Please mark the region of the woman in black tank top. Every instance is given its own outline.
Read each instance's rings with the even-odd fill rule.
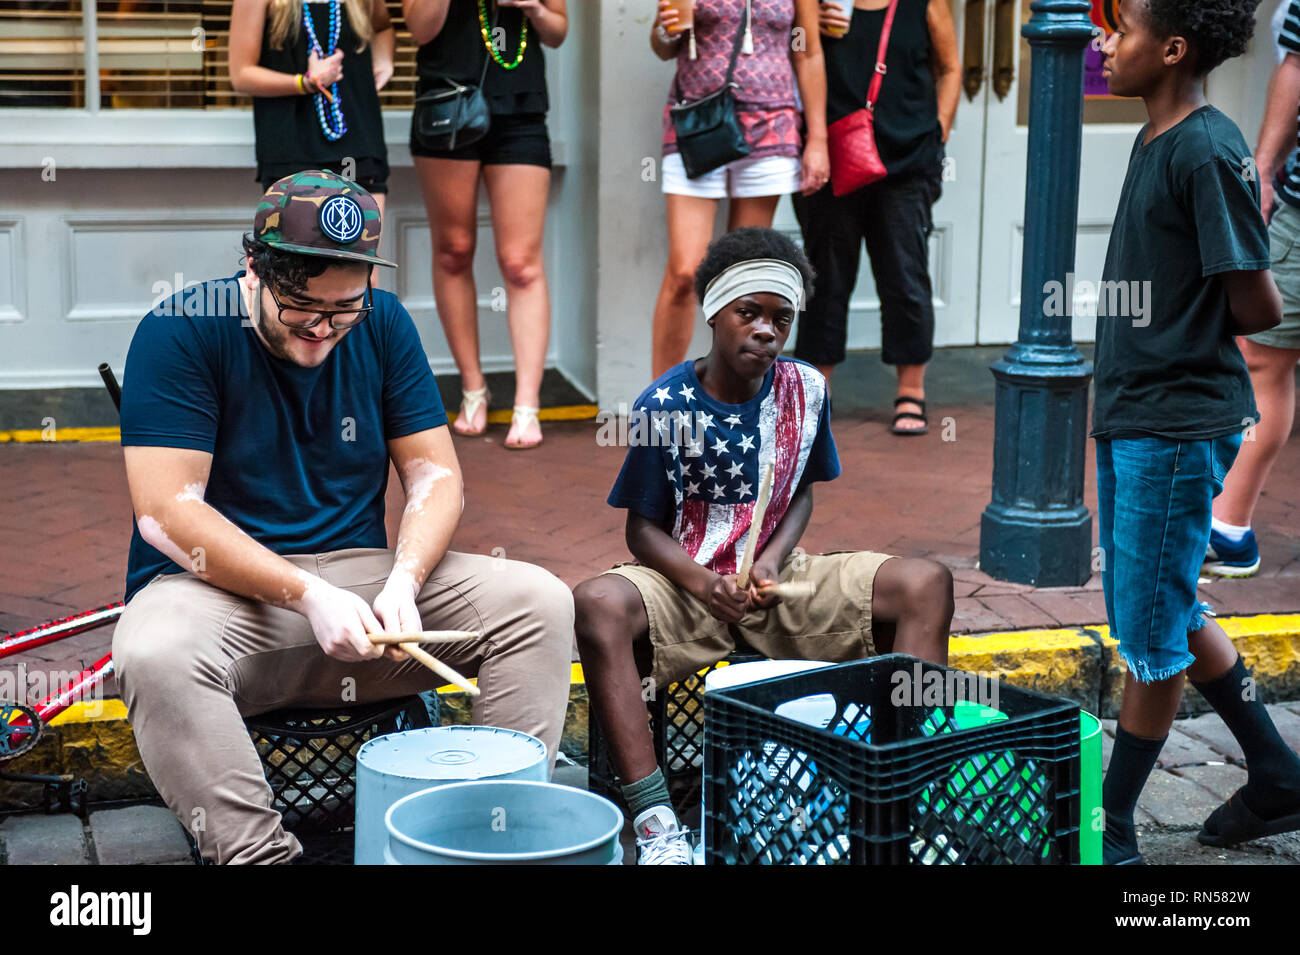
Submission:
[[[884,61],[887,68],[874,111],[876,144],[888,176],[847,196],[834,198],[830,184],[808,196],[792,196],[808,254],[818,276],[813,297],[800,321],[794,355],[819,367],[827,377],[844,358],[848,310],[865,240],[881,304],[883,362],[897,366],[898,387],[892,431],[898,434],[925,434],[924,372],[933,350],[934,314],[928,264],[928,238],[932,228],[931,207],[940,196],[943,150],[960,96],[960,57],[948,0],[898,0]],[[839,3],[821,2],[820,29],[827,74],[827,127],[865,106],[890,0],[846,0],[852,15],[846,19]]]
[[[405,21],[417,44],[418,95],[449,80],[477,86],[480,82],[490,113],[490,128],[484,137],[451,150],[432,150],[413,135],[410,148],[429,218],[433,248],[432,281],[438,314],[461,378],[462,403],[452,429],[458,434],[477,437],[486,431],[490,397],[480,362],[477,293],[472,267],[476,248],[479,179],[486,187],[515,363],[515,389],[511,425],[503,443],[509,449],[534,448],[543,441],[538,416],[550,325],[550,303],[542,250],[552,157],[545,116],[549,106],[542,47],[559,47],[568,32],[566,0],[402,0]]]
[[[331,170],[362,185],[375,196],[382,214],[389,170],[378,93],[392,75],[395,34],[383,0],[235,0],[232,8],[229,73],[234,90],[254,96],[257,177],[264,188],[286,175],[313,168]]]

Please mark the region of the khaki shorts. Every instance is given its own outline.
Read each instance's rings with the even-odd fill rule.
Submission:
[[[733,627],[713,617],[705,605],[657,571],[635,564],[621,564],[606,572],[624,577],[638,588],[646,609],[653,652],[652,677],[657,688],[672,684],[725,657],[737,647],[736,635],[755,650],[773,659],[797,659],[845,662],[875,655],[871,614],[874,579],[881,565],[893,556],[870,552],[844,552],[821,555],[790,555],[780,569],[779,581],[812,581],[817,587],[813,597],[787,598],[770,610],[751,610]]]
[[[1271,269],[1283,302],[1283,315],[1281,323],[1277,327],[1249,336],[1251,342],[1282,349],[1300,349],[1300,211],[1279,199],[1269,226],[1269,235],[1271,251]]]

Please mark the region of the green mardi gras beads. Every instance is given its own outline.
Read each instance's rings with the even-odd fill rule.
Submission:
[[[523,23],[518,53],[513,63],[507,63],[497,51],[494,44],[490,38],[486,12],[486,0],[478,0],[478,14],[481,34],[488,52],[494,61],[503,69],[512,70],[518,67],[524,58],[527,42],[527,33],[528,21],[527,16],[523,16]]]

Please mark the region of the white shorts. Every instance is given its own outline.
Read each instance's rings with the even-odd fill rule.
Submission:
[[[747,157],[737,160],[695,179],[687,178],[681,156],[675,152],[664,156],[662,162],[662,189],[663,193],[714,199],[786,195],[800,191],[802,165],[798,158],[783,156]]]

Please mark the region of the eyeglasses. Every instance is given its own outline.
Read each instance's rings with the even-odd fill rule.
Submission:
[[[330,327],[336,330],[350,328],[360,323],[373,311],[372,296],[372,287],[368,277],[363,307],[333,310],[306,309],[284,305],[277,297],[274,290],[269,284],[265,285],[277,307],[278,317],[283,324],[292,328],[304,330],[314,328],[323,320],[328,320]]]

